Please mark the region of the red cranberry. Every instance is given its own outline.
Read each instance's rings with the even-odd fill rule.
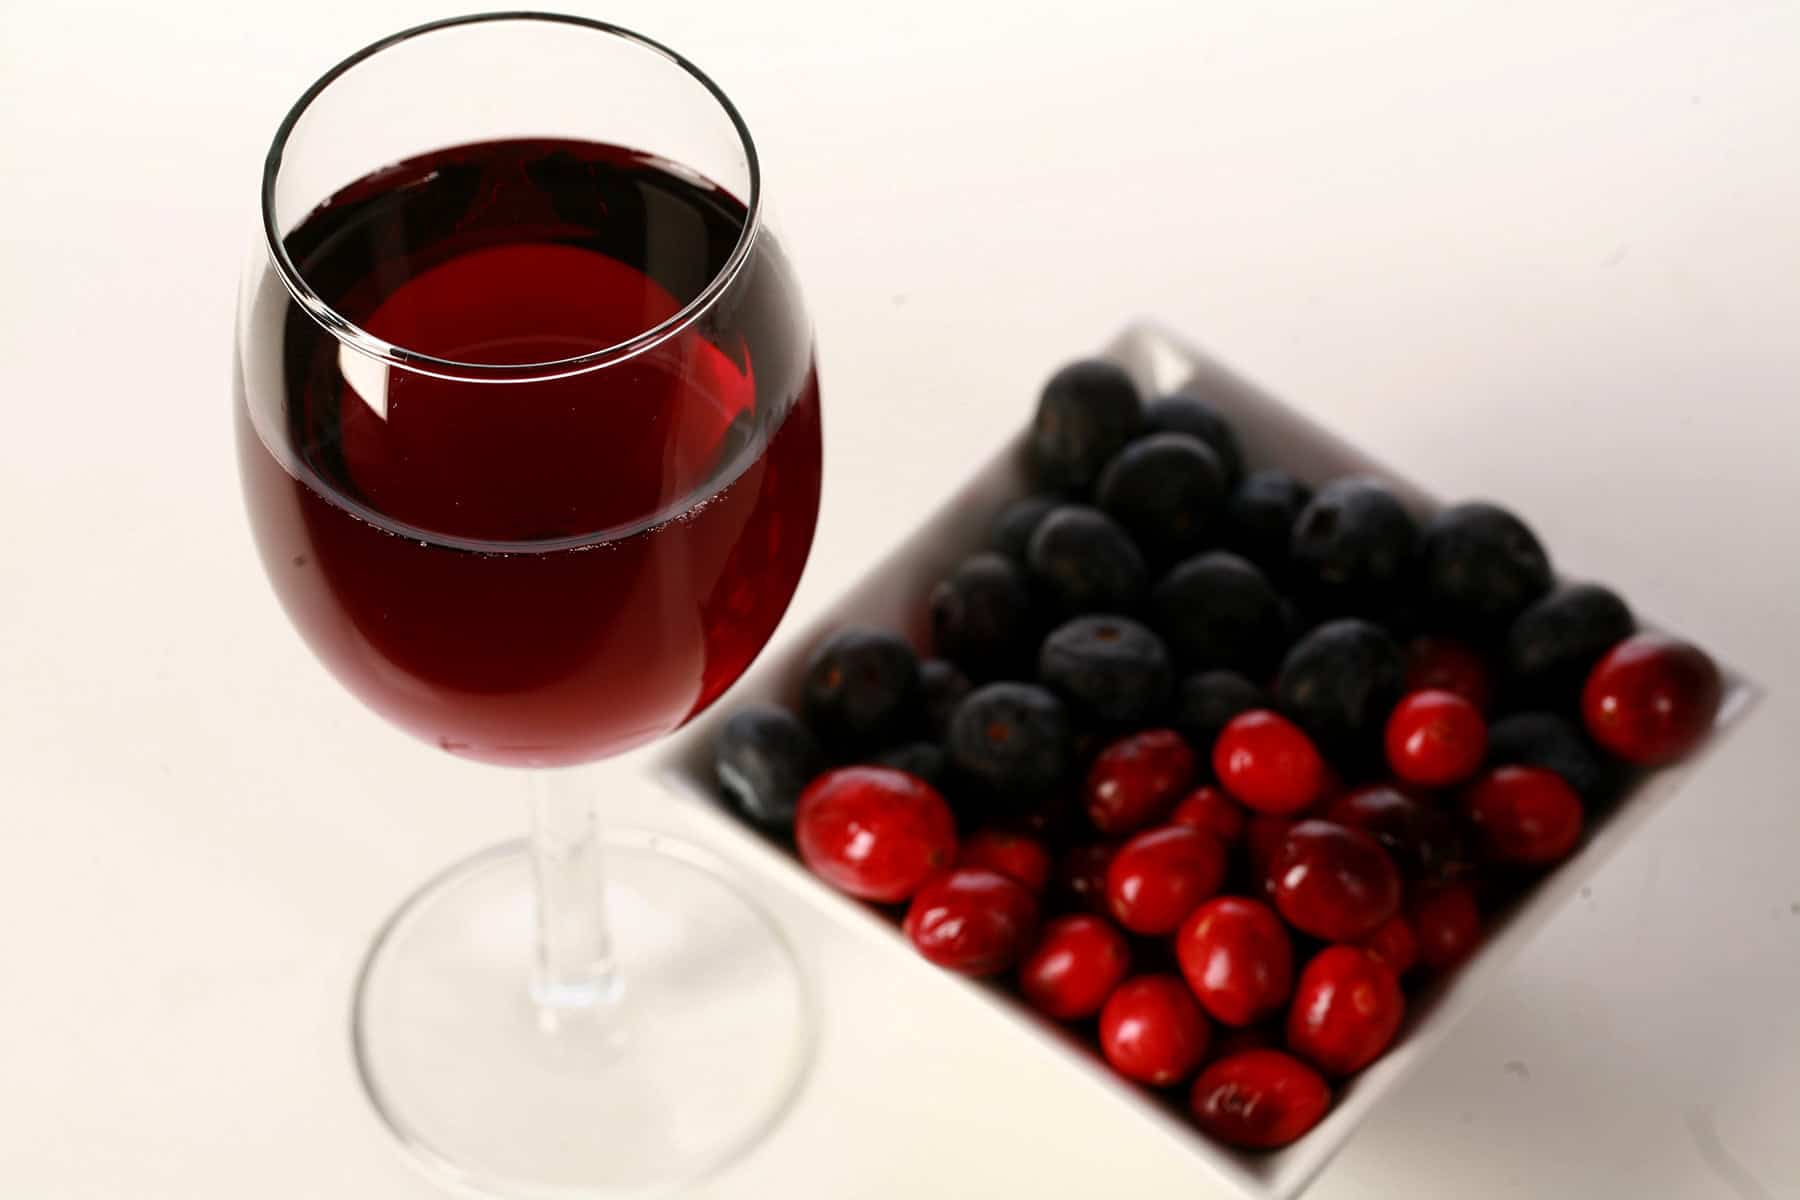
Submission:
[[[1600,660],[1588,677],[1582,696],[1583,719],[1596,742],[1617,756],[1636,765],[1658,765],[1680,757],[1694,747],[1711,727],[1723,697],[1723,682],[1715,663],[1695,645],[1657,634],[1639,633],[1622,641]]]
[[[1415,638],[1407,645],[1406,691],[1411,692],[1430,689],[1446,691],[1459,695],[1483,712],[1490,710],[1493,690],[1491,672],[1483,659],[1464,644],[1448,639],[1428,635]]]
[[[1327,941],[1353,942],[1370,934],[1398,910],[1401,899],[1401,879],[1390,857],[1369,834],[1328,821],[1309,820],[1294,825],[1284,840],[1276,862],[1276,906],[1284,918],[1297,929]]]
[[[1407,916],[1396,914],[1358,943],[1363,949],[1389,966],[1396,976],[1402,976],[1419,961],[1421,952],[1419,937]]]
[[[1388,763],[1399,779],[1426,787],[1444,787],[1464,781],[1478,772],[1486,752],[1486,725],[1479,710],[1465,698],[1445,690],[1425,690],[1406,696],[1392,712],[1386,727],[1385,744]]]
[[[1088,774],[1084,793],[1087,812],[1095,827],[1105,834],[1130,833],[1160,821],[1193,781],[1197,767],[1194,754],[1180,734],[1168,729],[1154,729],[1116,740],[1099,753]]]
[[[1276,869],[1281,849],[1288,833],[1297,822],[1289,818],[1254,813],[1246,826],[1245,845],[1251,887],[1259,894],[1273,898],[1277,884]]]
[[[1107,872],[1118,849],[1118,843],[1102,842],[1074,847],[1063,855],[1056,868],[1056,889],[1072,906],[1091,912],[1105,914],[1108,910],[1106,891]]]
[[[1446,970],[1459,964],[1471,954],[1481,940],[1482,926],[1479,908],[1472,890],[1466,884],[1452,883],[1430,889],[1415,897],[1408,909],[1411,923],[1416,933],[1419,958],[1433,970]]]
[[[1193,909],[1216,892],[1222,882],[1226,865],[1224,849],[1213,835],[1185,826],[1167,826],[1138,834],[1123,845],[1107,870],[1107,895],[1111,913],[1127,930],[1144,935],[1172,934]]]
[[[1213,767],[1220,782],[1233,797],[1251,809],[1270,814],[1292,814],[1307,808],[1317,800],[1325,787],[1326,765],[1302,729],[1270,710],[1253,710],[1234,717],[1222,730],[1213,749]]]
[[[1207,1012],[1224,1024],[1237,1027],[1248,1026],[1279,1010],[1287,1001],[1293,983],[1293,959],[1291,939],[1275,912],[1262,902],[1238,897],[1219,897],[1203,904],[1184,921],[1177,938],[1176,951],[1183,976]]]
[[[1466,814],[1477,831],[1488,859],[1502,863],[1537,866],[1553,863],[1567,856],[1578,845],[1583,829],[1583,813],[1578,796],[1560,776],[1544,768],[1509,766],[1492,770],[1475,782],[1465,797]]]
[[[1042,842],[1028,835],[998,830],[989,830],[976,833],[961,841],[956,862],[958,866],[988,868],[1014,879],[1036,894],[1041,894],[1047,883],[1051,866],[1049,853]]]
[[[1294,1057],[1276,1050],[1248,1050],[1216,1061],[1201,1072],[1192,1089],[1190,1103],[1195,1120],[1205,1133],[1227,1144],[1250,1149],[1274,1149],[1293,1142],[1317,1124],[1330,1105],[1330,1089],[1317,1072]]]
[[[1026,999],[1036,1009],[1058,1020],[1073,1020],[1095,1014],[1129,969],[1130,953],[1125,936],[1104,918],[1083,914],[1059,917],[1046,924],[1038,941],[1020,967],[1020,985]]]
[[[915,894],[904,921],[904,931],[921,954],[934,964],[969,975],[984,976],[1002,972],[1017,962],[1031,939],[1037,920],[1037,901],[1028,889],[1008,876],[982,868],[957,868],[931,879]]]
[[[796,841],[805,865],[835,887],[859,898],[886,903],[906,900],[932,875],[954,862],[957,835],[951,811],[939,792],[915,777],[893,769],[857,766],[834,769],[819,776],[802,792],[796,811]]]
[[[1404,1017],[1405,1003],[1393,968],[1362,949],[1351,946],[1331,946],[1317,954],[1300,975],[1287,1024],[1287,1047],[1311,1061],[1329,1076],[1345,1076],[1358,1071],[1379,1057],[1389,1047]]]
[[[1115,990],[1102,1009],[1099,1028],[1102,1051],[1111,1065],[1128,1078],[1157,1087],[1176,1084],[1193,1072],[1204,1057],[1210,1035],[1209,1024],[1193,996],[1179,978],[1172,975],[1154,974],[1128,980]]]
[[[1449,872],[1462,856],[1457,830],[1449,814],[1387,785],[1376,785],[1355,790],[1338,799],[1325,813],[1328,820],[1366,832],[1376,839],[1406,877],[1417,879],[1439,879]]]
[[[1244,834],[1247,818],[1245,812],[1220,789],[1211,785],[1201,785],[1179,802],[1168,818],[1169,823],[1189,826],[1211,832],[1226,846],[1234,845]]]

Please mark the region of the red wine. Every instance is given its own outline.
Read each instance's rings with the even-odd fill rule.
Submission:
[[[699,712],[740,674],[771,634],[799,579],[816,521],[821,468],[820,411],[811,339],[790,268],[767,230],[757,230],[749,257],[695,320],[621,362],[553,377],[497,380],[454,365],[427,374],[349,348],[293,300],[272,273],[249,290],[237,372],[239,455],[253,530],[276,593],[313,650],[354,693],[398,725],[455,753],[492,762],[549,765],[587,761],[657,738]],[[684,169],[626,149],[569,141],[527,140],[464,145],[400,163],[349,185],[301,221],[284,243],[303,280],[339,315],[388,344],[455,364],[543,364],[613,349],[677,316],[727,268],[749,217],[738,199]]]

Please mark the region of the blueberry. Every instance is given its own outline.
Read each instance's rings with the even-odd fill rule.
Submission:
[[[1515,619],[1509,631],[1506,647],[1507,682],[1514,695],[1531,703],[1574,706],[1591,668],[1608,649],[1635,632],[1635,621],[1625,602],[1614,592],[1598,584],[1580,583],[1562,587],[1528,607]]]
[[[798,718],[782,708],[755,705],[734,713],[723,723],[715,743],[715,774],[724,793],[744,816],[760,827],[779,832],[792,827],[799,793],[826,765],[813,735]]]
[[[1572,722],[1551,712],[1516,713],[1495,722],[1489,727],[1487,761],[1490,766],[1520,765],[1547,769],[1561,776],[1587,803],[1601,803],[1613,797],[1624,779],[1620,769],[1594,747]]]
[[[1173,393],[1152,399],[1144,408],[1144,429],[1151,433],[1169,432],[1182,433],[1199,438],[1213,450],[1223,471],[1227,488],[1234,487],[1243,474],[1243,456],[1234,430],[1212,404],[1195,396],[1182,393]]]
[[[1527,607],[1550,590],[1553,575],[1547,554],[1531,530],[1513,514],[1491,503],[1473,502],[1453,506],[1438,513],[1427,525],[1420,550],[1425,618],[1441,629],[1482,641],[1495,641],[1504,636],[1510,623]]]
[[[1385,721],[1404,691],[1404,654],[1391,636],[1378,626],[1359,619],[1347,618],[1325,622],[1302,637],[1290,650],[1281,665],[1275,686],[1278,707],[1305,729],[1327,755],[1340,765],[1362,767],[1380,754]]]
[[[1231,719],[1243,712],[1271,706],[1272,702],[1265,692],[1241,674],[1227,670],[1212,670],[1184,677],[1177,686],[1172,724],[1199,751],[1202,762],[1210,763],[1211,749],[1220,731]]]
[[[972,688],[972,684],[964,673],[954,664],[941,658],[930,658],[920,663],[921,695],[926,727],[931,735],[940,740],[947,736],[950,720],[955,709]]]
[[[948,757],[943,747],[931,742],[911,742],[889,749],[870,759],[871,764],[901,770],[923,780],[941,793],[946,792],[950,774]]]
[[[1013,502],[1000,512],[990,528],[986,547],[1021,564],[1026,561],[1027,551],[1031,535],[1045,516],[1064,501],[1056,497],[1044,495],[1033,495]]]
[[[1140,602],[1147,583],[1147,567],[1139,549],[1119,525],[1097,509],[1078,505],[1062,505],[1045,517],[1033,534],[1028,551],[1028,563],[1031,576],[1061,615],[1072,616],[1087,612],[1133,610]]]
[[[952,720],[948,747],[952,763],[966,777],[992,795],[1015,807],[1046,802],[1060,789],[1071,766],[1071,733],[1067,713],[1058,698],[1041,686],[1015,682],[996,682],[974,690],[959,706]]]
[[[1039,484],[1047,490],[1084,495],[1090,490],[1108,461],[1138,432],[1142,419],[1142,406],[1136,386],[1123,368],[1104,360],[1090,359],[1067,364],[1053,375],[1042,392],[1031,434],[1032,461]]]
[[[1274,665],[1287,641],[1289,627],[1281,600],[1258,569],[1233,553],[1216,551],[1191,558],[1177,565],[1154,588],[1151,598],[1152,623],[1169,644],[1178,662],[1187,669],[1230,668],[1260,676]]]
[[[904,736],[916,717],[920,691],[919,663],[907,640],[889,631],[864,627],[849,627],[837,631],[816,648],[807,663],[803,685],[802,708],[807,721],[829,749],[844,755],[895,741]]]
[[[1075,618],[1053,631],[1043,642],[1038,659],[1038,677],[1064,700],[1075,713],[1108,725],[1127,725],[1146,722],[1167,705],[1173,684],[1173,672],[1168,649],[1157,635],[1144,625],[1123,616],[1096,615]]]
[[[1293,580],[1303,605],[1317,615],[1379,618],[1393,611],[1408,586],[1418,537],[1417,524],[1387,485],[1371,477],[1355,476],[1337,479],[1325,484],[1302,510],[1293,527],[1288,551]]]
[[[1282,578],[1288,567],[1292,531],[1300,514],[1312,497],[1311,488],[1279,468],[1254,471],[1245,478],[1227,500],[1224,544],[1256,565],[1272,578]]]
[[[1181,433],[1157,433],[1128,444],[1104,469],[1096,490],[1097,504],[1132,536],[1151,561],[1166,564],[1204,548],[1215,542],[1226,492],[1223,469],[1213,451],[1200,439]]]
[[[1023,572],[1013,561],[995,552],[980,552],[965,560],[930,593],[929,608],[935,652],[961,665],[971,676],[988,677],[1009,672],[1029,660],[1036,633],[1032,596]]]

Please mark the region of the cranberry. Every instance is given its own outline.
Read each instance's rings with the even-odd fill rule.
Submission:
[[[1405,1002],[1392,967],[1357,946],[1331,946],[1317,954],[1300,975],[1287,1024],[1287,1046],[1331,1076],[1345,1076],[1358,1071],[1379,1057],[1389,1047],[1404,1017]]]
[[[1452,883],[1428,890],[1414,898],[1409,908],[1409,916],[1416,935],[1419,958],[1428,966],[1436,970],[1446,970],[1459,964],[1469,956],[1480,942],[1482,929],[1480,912],[1473,891],[1466,884]]]
[[[1416,879],[1439,879],[1449,872],[1461,857],[1460,840],[1451,817],[1442,810],[1386,785],[1376,785],[1352,791],[1332,804],[1325,815],[1328,820],[1369,833],[1385,849],[1405,876]]]
[[[956,852],[956,827],[948,805],[937,791],[914,776],[888,768],[858,766],[833,769],[817,777],[801,794],[796,809],[796,842],[807,867],[837,888],[862,899],[886,903],[906,900],[932,875],[952,863]]]
[[[1702,650],[1691,644],[1658,634],[1638,633],[1614,646],[1590,672],[1582,696],[1582,716],[1593,739],[1616,756],[1637,765],[1660,765],[1684,755],[1700,741],[1711,726],[1723,697],[1723,683],[1716,665]]]
[[[1558,774],[1543,768],[1508,766],[1489,771],[1472,786],[1465,798],[1466,815],[1477,830],[1487,857],[1497,862],[1533,866],[1551,864],[1567,856],[1579,842],[1583,828],[1583,813],[1578,795]]]
[[[1220,897],[1199,906],[1182,925],[1175,946],[1181,970],[1194,994],[1212,1017],[1229,1026],[1247,1026],[1277,1011],[1286,1003],[1293,983],[1293,956],[1290,936],[1273,910],[1259,901],[1237,897]]]
[[[1486,752],[1486,726],[1480,711],[1465,698],[1445,690],[1428,690],[1411,693],[1398,704],[1389,717],[1385,735],[1386,758],[1397,778],[1426,787],[1443,787],[1462,782],[1478,772]]]
[[[983,868],[958,868],[932,878],[915,894],[904,921],[904,931],[924,958],[940,966],[973,976],[993,975],[1010,967],[1021,957],[1036,927],[1038,903],[1030,891],[1011,877]]]
[[[1102,842],[1074,847],[1064,854],[1056,868],[1056,889],[1072,906],[1096,913],[1107,913],[1106,883],[1108,869],[1118,850],[1118,843]]]
[[[1137,831],[1161,820],[1183,792],[1191,786],[1197,769],[1195,756],[1183,738],[1171,729],[1154,729],[1116,740],[1098,754],[1087,776],[1084,795],[1087,812],[1095,827],[1105,834],[1122,834]]]
[[[1307,1132],[1322,1118],[1330,1103],[1330,1090],[1321,1076],[1306,1064],[1281,1051],[1252,1049],[1216,1061],[1203,1070],[1191,1090],[1191,1110],[1200,1128],[1212,1137],[1235,1146],[1253,1149],[1274,1149],[1289,1144]]]
[[[1178,977],[1166,974],[1153,974],[1129,980],[1119,986],[1103,1006],[1099,1026],[1101,1048],[1109,1063],[1125,1077],[1154,1086],[1170,1086],[1189,1076],[1203,1059],[1210,1037],[1210,1026],[1193,996]]]
[[[1370,934],[1398,910],[1401,898],[1400,876],[1389,856],[1368,833],[1323,820],[1306,820],[1292,827],[1283,842],[1274,868],[1276,906],[1287,921],[1297,929],[1327,941],[1353,942]]]
[[[1359,943],[1363,949],[1389,966],[1397,977],[1403,975],[1419,962],[1421,952],[1420,939],[1407,915],[1395,914]]]
[[[1299,727],[1271,710],[1261,709],[1240,714],[1225,725],[1213,749],[1213,767],[1220,782],[1231,795],[1245,805],[1260,812],[1279,815],[1299,812],[1316,802],[1326,783],[1326,767],[1317,750]]]
[[[1482,657],[1462,643],[1441,637],[1427,635],[1414,638],[1406,648],[1405,688],[1409,692],[1431,689],[1456,693],[1484,713],[1491,708],[1493,689],[1491,672]]]
[[[1169,823],[1190,826],[1210,832],[1226,845],[1235,844],[1244,834],[1247,821],[1246,813],[1220,789],[1211,785],[1202,785],[1183,798],[1169,815]]]
[[[1172,934],[1192,910],[1216,892],[1222,882],[1226,866],[1224,849],[1213,835],[1185,826],[1167,826],[1138,834],[1122,846],[1107,870],[1107,896],[1111,913],[1127,930],[1144,935]]]
[[[989,830],[976,833],[962,840],[955,864],[964,867],[984,867],[1012,878],[1036,894],[1041,894],[1047,883],[1051,865],[1048,851],[1042,842],[1028,835],[998,830]]]
[[[1246,827],[1245,844],[1251,887],[1257,892],[1272,899],[1276,889],[1276,868],[1281,849],[1288,833],[1297,822],[1292,819],[1261,814],[1253,814]]]
[[[1058,1020],[1072,1020],[1094,1015],[1124,977],[1130,965],[1130,952],[1125,936],[1104,918],[1083,914],[1059,917],[1046,924],[1038,941],[1020,967],[1020,985],[1026,999],[1036,1009]]]

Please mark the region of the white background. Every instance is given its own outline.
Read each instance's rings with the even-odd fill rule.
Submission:
[[[1157,315],[1442,494],[1505,497],[1534,522],[1564,566],[1605,580],[1759,679],[1773,694],[1740,737],[1523,957],[1503,988],[1373,1118],[1316,1186],[1320,1199],[1516,1196],[1800,1196],[1800,619],[1800,5],[1780,2],[1496,3],[641,3],[587,9],[672,42],[711,70],[749,115],[822,338],[829,446],[825,514],[795,615],[820,606],[1024,417],[1043,375],[1138,314]],[[0,3],[0,830],[0,1196],[207,1200],[426,1197],[364,1109],[349,1068],[343,1026],[350,976],[374,924],[426,873],[519,825],[510,779],[411,744],[369,717],[312,662],[266,592],[240,512],[226,416],[232,296],[263,147],[285,105],[328,63],[376,36],[446,11],[436,3]],[[1187,1163],[1036,1064],[934,1021],[934,994],[870,979],[859,950],[811,914],[772,898],[826,982],[825,1059],[794,1119],[708,1195],[830,1198],[1200,1196],[1205,1184]],[[678,826],[679,817],[628,772],[617,777],[618,814]]]

